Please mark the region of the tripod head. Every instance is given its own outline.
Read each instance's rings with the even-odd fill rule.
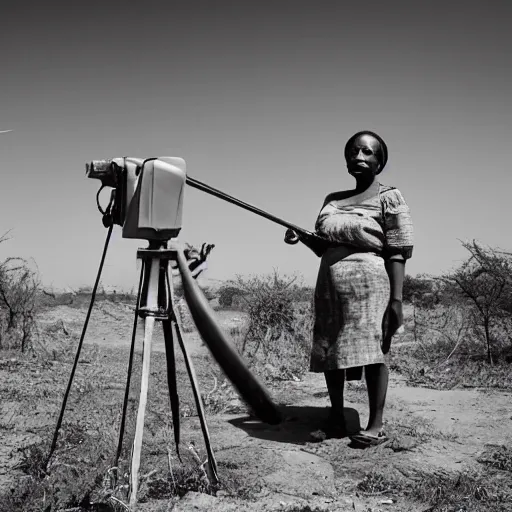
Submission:
[[[177,157],[164,157],[144,159],[129,157],[124,157],[107,160],[96,160],[86,164],[86,175],[90,178],[99,179],[102,184],[97,196],[98,207],[103,216],[103,223],[107,227],[113,224],[122,226],[122,238],[141,239],[152,241],[167,241],[178,236],[182,226],[183,193],[186,180],[186,165],[184,159]],[[99,194],[104,187],[112,187],[110,202],[106,210],[102,209],[99,203]]]

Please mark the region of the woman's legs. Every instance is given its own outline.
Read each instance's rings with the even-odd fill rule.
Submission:
[[[369,365],[365,367],[365,372],[369,401],[369,418],[366,432],[375,435],[382,429],[383,423],[383,413],[386,397],[388,385],[388,369],[384,363]]]
[[[344,392],[345,370],[331,370],[323,372],[324,374],[332,407],[328,419],[320,429],[310,433],[311,437],[317,441],[322,441],[328,438],[343,438],[347,435],[343,408],[344,402]]]
[[[340,369],[336,370],[329,370],[324,372],[324,374],[331,403],[332,407],[330,419],[332,421],[340,427],[345,429],[344,411],[344,393],[345,371],[344,369]]]

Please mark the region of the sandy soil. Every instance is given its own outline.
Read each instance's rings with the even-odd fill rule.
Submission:
[[[217,497],[191,493],[177,503],[158,500],[141,505],[141,510],[213,510],[305,510],[305,503],[320,510],[354,510],[362,512],[384,510],[404,511],[427,510],[426,506],[395,497],[383,491],[373,495],[359,491],[357,485],[368,473],[378,469],[387,476],[398,475],[409,480],[420,479],[426,473],[436,475],[455,475],[465,471],[484,471],[485,467],[477,460],[488,445],[512,445],[512,392],[472,389],[439,390],[409,387],[394,375],[391,379],[387,402],[386,428],[391,440],[384,445],[367,450],[354,449],[348,440],[329,440],[322,443],[311,443],[309,435],[326,415],[329,402],[322,375],[308,374],[303,381],[282,382],[270,390],[284,412],[285,422],[272,428],[243,413],[243,407],[233,414],[209,416],[208,423],[218,464],[236,485],[236,497],[226,491]],[[31,371],[27,362],[0,359],[0,390],[11,390],[10,398],[0,401],[1,432],[0,457],[0,486],[6,491],[21,474],[13,469],[18,459],[17,449],[36,441],[41,427],[54,425],[57,402],[49,407],[43,396],[32,410],[20,410],[19,402],[12,393],[13,383],[20,376],[16,366],[24,367],[22,388],[32,374],[34,386],[58,373],[62,384],[71,366],[55,363],[42,367],[34,363]],[[125,348],[129,346],[132,328],[132,305],[114,305],[103,303],[92,314],[86,343],[111,348]],[[45,313],[43,322],[66,330],[75,347],[85,315],[85,310],[61,305]],[[346,412],[353,429],[365,424],[367,411],[365,386],[361,383],[348,383]],[[183,419],[183,438],[204,445],[196,416]],[[194,360],[202,360],[209,352],[196,333],[186,334],[187,345]],[[238,312],[221,312],[218,317],[224,329],[240,326],[245,318]],[[154,352],[162,352],[164,348],[160,329],[155,329]],[[239,498],[245,488],[253,501],[248,504]],[[118,388],[118,399],[122,390],[121,381],[111,383]],[[511,474],[501,475],[512,487]],[[141,327],[136,350],[141,348]]]

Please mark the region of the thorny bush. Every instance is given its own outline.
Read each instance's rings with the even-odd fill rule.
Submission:
[[[37,299],[40,286],[38,273],[29,266],[28,262],[20,258],[8,258],[0,264],[0,348],[19,349],[23,352],[30,349],[37,331],[36,326]]]
[[[298,276],[280,276],[275,269],[273,274],[246,278],[238,277],[232,285],[241,291],[249,319],[245,331],[239,340],[239,351],[253,365],[261,366],[270,377],[287,379],[301,376],[307,369],[312,329],[312,294],[306,296],[309,300],[304,301],[306,288],[298,281]]]
[[[512,254],[495,249],[485,247],[475,241],[462,243],[463,247],[470,253],[469,257],[459,268],[443,277],[444,281],[454,286],[465,300],[465,307],[473,311],[473,332],[485,343],[488,362],[492,365],[497,357],[496,352],[503,352],[503,349],[512,345],[512,316],[510,304],[512,300]]]

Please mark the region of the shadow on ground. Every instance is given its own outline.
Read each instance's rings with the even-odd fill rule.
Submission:
[[[251,437],[271,441],[284,443],[301,445],[312,441],[311,432],[320,428],[327,419],[329,411],[329,407],[295,406],[281,406],[281,411],[283,419],[282,423],[274,426],[266,424],[253,416],[247,416],[240,418],[229,420],[230,424],[244,431]],[[349,433],[355,433],[361,430],[359,415],[355,409],[351,408],[345,408],[344,412]]]

